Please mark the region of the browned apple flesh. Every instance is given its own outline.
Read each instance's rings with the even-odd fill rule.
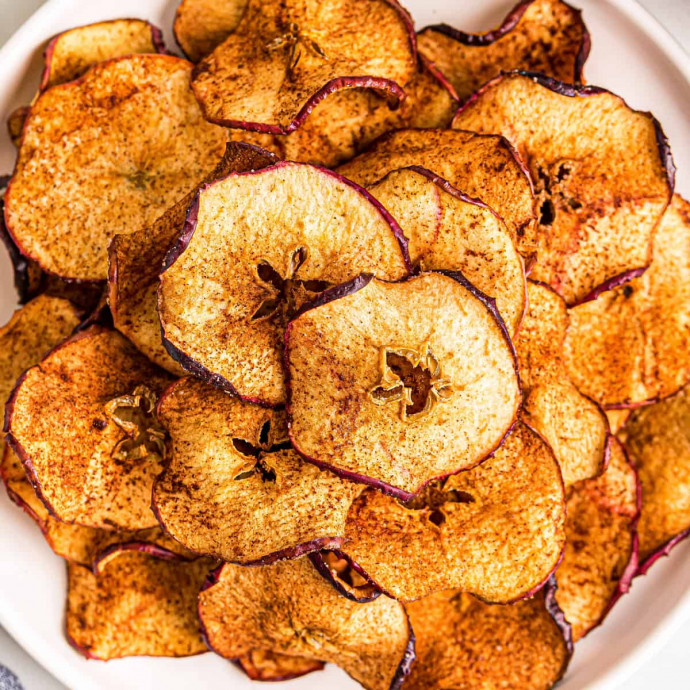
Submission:
[[[341,551],[326,550],[311,553],[309,557],[320,574],[342,595],[354,601],[361,602],[371,601],[382,594],[381,590],[362,569]]]
[[[237,663],[250,679],[258,681],[283,681],[293,679],[324,668],[324,662],[299,657],[284,655],[262,650],[253,650],[237,659]]]
[[[29,106],[19,106],[10,113],[7,119],[7,130],[12,143],[18,148],[20,148],[23,129],[29,110]]]

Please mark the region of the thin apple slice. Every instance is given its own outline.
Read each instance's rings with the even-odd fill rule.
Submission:
[[[329,286],[350,280],[363,271],[394,281],[408,275],[408,262],[404,236],[389,214],[365,190],[329,171],[303,164],[284,162],[257,172],[232,175],[200,189],[177,243],[168,254],[160,281],[159,312],[166,349],[184,368],[223,389],[251,401],[274,406],[284,403],[283,342],[285,325],[303,303]]]
[[[194,198],[196,191],[189,194],[167,211],[149,227],[138,229],[128,234],[115,236],[110,243],[108,254],[109,264],[108,299],[115,327],[126,336],[151,360],[176,375],[184,375],[184,369],[169,355],[162,342],[157,306],[158,277],[166,255],[179,235],[184,225],[188,209]],[[242,143],[231,142],[227,145],[224,157],[205,182],[210,182],[233,172],[241,172],[261,169],[276,162],[275,156],[257,147]]]
[[[278,134],[285,134],[298,128],[314,107],[331,93],[347,88],[367,88],[380,90],[396,103],[404,97],[403,87],[410,82],[416,70],[416,40],[409,16],[396,3],[385,0],[365,0],[353,4],[347,0],[306,0],[302,2],[274,0],[249,0],[239,23],[227,38],[196,66],[192,79],[192,86],[207,119],[228,126]]]
[[[408,239],[408,249],[412,265],[423,270],[459,270],[468,280],[485,294],[493,298],[511,336],[515,335],[524,315],[527,295],[523,262],[503,221],[488,206],[469,197],[427,169],[414,166],[389,173],[383,180],[369,187],[369,191],[378,199],[397,221]]]
[[[182,379],[169,388],[159,403],[158,417],[172,439],[172,449],[166,469],[153,485],[153,506],[160,523],[171,536],[193,551],[223,560],[245,564],[264,564],[326,548],[337,548],[343,541],[347,511],[363,487],[341,479],[336,475],[307,463],[286,444],[287,432],[283,413],[244,402],[198,380]]]
[[[520,365],[520,376],[525,396],[522,415],[524,419],[546,438],[553,449],[561,467],[566,486],[598,475],[605,469],[608,459],[607,450],[608,420],[597,404],[582,394],[570,380],[563,359],[563,344],[568,322],[568,314],[564,301],[550,287],[529,280],[528,285],[528,310],[515,343]]]
[[[90,659],[106,660],[134,656],[177,657],[196,655],[208,651],[199,631],[196,604],[198,593],[214,562],[203,559],[188,561],[170,551],[142,543],[131,548],[125,546],[104,552],[107,561],[93,571],[78,565],[68,564],[68,588],[66,614],[66,633],[69,642],[78,652]]]
[[[269,651],[259,650],[253,650],[237,659],[237,663],[252,681],[284,681],[294,679],[324,668],[324,663],[320,661],[274,653]]]
[[[638,565],[638,541],[636,526],[640,513],[641,493],[636,471],[628,461],[625,450],[619,441],[611,437],[611,459],[608,467],[602,476],[575,484],[570,490],[567,500],[566,545],[563,559],[556,573],[558,584],[556,600],[572,627],[573,641],[577,641],[602,622],[617,600],[628,591]]]
[[[570,626],[566,623],[554,597],[555,584],[551,581],[535,597],[506,606],[489,605],[470,595],[457,591],[441,592],[405,605],[416,637],[417,657],[405,686],[406,690],[427,690],[431,688],[456,688],[464,690],[487,690],[491,688],[509,688],[513,690],[550,690],[564,675],[573,652]]]
[[[672,395],[690,381],[690,203],[676,194],[654,236],[652,248],[653,262],[643,276],[602,295],[596,300],[570,309],[570,322],[565,343],[565,361],[572,379],[583,392],[607,407],[634,407]]]
[[[345,554],[339,551],[324,550],[313,553],[309,556],[318,572],[342,595],[354,601],[362,603],[372,601],[383,593],[380,589],[363,570]]]
[[[21,459],[31,483],[52,515],[66,522],[106,529],[137,530],[158,524],[150,507],[152,482],[160,472],[165,452],[164,434],[155,418],[154,409],[156,399],[172,378],[147,360],[120,333],[93,325],[53,349],[38,365],[27,370],[20,378],[7,403],[5,422],[8,442]]]
[[[504,220],[521,254],[528,260],[533,261],[537,243],[534,196],[529,175],[507,140],[499,136],[487,136],[469,132],[433,129],[408,129],[388,133],[381,137],[365,152],[338,168],[338,172],[364,186],[369,186],[380,180],[393,170],[411,166],[419,166],[429,169],[469,196],[484,202]]]
[[[11,112],[7,119],[7,130],[10,138],[15,147],[19,148],[21,144],[21,141],[24,124],[28,115],[29,110],[29,106],[19,106]]]
[[[563,484],[559,468],[548,445],[526,425],[518,424],[494,455],[479,466],[430,485],[407,503],[373,490],[367,490],[353,504],[347,519],[345,552],[372,580],[391,596],[406,601],[415,600],[441,590],[460,589],[475,594],[485,601],[503,603],[531,595],[545,583],[559,562],[565,541],[565,501]]]
[[[429,26],[418,33],[418,46],[420,53],[430,60],[450,81],[463,101],[489,80],[504,72],[518,69],[536,72],[570,83],[583,83],[582,70],[590,49],[590,36],[582,19],[581,12],[560,0],[522,0],[509,12],[499,27],[481,34],[467,33],[445,24]]]
[[[199,183],[222,157],[228,135],[224,130],[205,122],[188,84],[192,65],[183,59],[163,55],[137,55],[100,63],[78,80],[46,90],[32,106],[24,130],[16,168],[5,198],[5,217],[10,234],[23,254],[36,261],[44,270],[67,279],[98,281],[107,277],[107,243],[112,236],[133,231],[152,222]]]
[[[521,398],[513,348],[495,305],[458,273],[427,273],[392,284],[365,275],[325,292],[310,307],[288,325],[285,338],[289,396],[288,410],[290,437],[296,450],[310,461],[350,479],[372,485],[399,497],[409,498],[430,481],[478,464],[496,449],[515,422]]]
[[[513,72],[498,77],[487,84],[468,101],[454,117],[453,127],[507,136],[528,165],[536,187],[539,208],[538,263],[530,276],[548,284],[564,297],[569,306],[592,299],[602,292],[639,275],[651,262],[651,241],[657,225],[671,199],[675,172],[670,150],[660,125],[650,114],[633,110],[620,97],[597,87],[576,87],[541,75]]]
[[[316,570],[309,559],[303,558],[259,568],[250,568],[229,564],[224,565],[210,577],[199,597],[199,614],[208,646],[223,657],[235,659],[257,649],[275,653],[334,663],[369,690],[398,690],[407,674],[414,655],[414,639],[402,604],[383,596],[369,603],[358,603],[340,595]]]

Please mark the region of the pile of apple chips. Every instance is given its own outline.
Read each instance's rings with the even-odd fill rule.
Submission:
[[[167,52],[157,28],[131,18],[75,28],[59,35],[46,47],[44,74],[33,103],[12,113],[8,126],[19,151],[14,171],[4,184],[4,233],[22,306],[0,332],[0,386],[6,403],[2,474],[9,495],[37,523],[51,548],[67,561],[66,634],[74,648],[89,658],[195,655],[212,649],[256,680],[286,680],[336,664],[367,689],[548,689],[564,675],[575,642],[599,624],[634,579],[690,532],[690,204],[673,192],[675,168],[659,122],[582,78],[591,40],[579,12],[559,0],[522,1],[497,29],[477,36],[442,24],[416,33],[408,13],[392,0],[184,0],[176,12],[175,35],[188,60]]]

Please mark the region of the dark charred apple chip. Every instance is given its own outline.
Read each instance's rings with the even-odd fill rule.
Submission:
[[[397,690],[402,683],[414,656],[414,640],[402,604],[383,596],[368,603],[358,603],[340,595],[316,570],[309,559],[304,558],[259,568],[250,568],[227,564],[214,573],[199,596],[199,614],[206,639],[211,649],[228,659],[235,659],[255,650],[259,650],[337,664],[368,690]]]
[[[487,295],[493,297],[511,336],[516,333],[526,308],[526,287],[523,262],[504,223],[489,207],[467,196],[427,169],[414,167],[391,172],[381,181],[369,187],[369,191],[378,199],[397,221],[408,239],[408,249],[412,265],[423,270],[458,270],[474,285]]]
[[[160,472],[165,450],[165,434],[154,416],[157,397],[170,382],[170,377],[147,360],[119,333],[94,325],[69,339],[53,350],[37,365],[26,371],[19,380],[8,401],[5,422],[8,442],[20,457],[32,484],[52,515],[64,521],[98,528],[127,530],[147,528],[158,524],[150,507],[152,482]]]
[[[179,235],[184,225],[188,208],[194,199],[194,191],[169,209],[149,227],[138,229],[128,234],[115,236],[110,243],[108,255],[109,263],[108,299],[115,327],[126,336],[155,363],[177,375],[184,375],[184,370],[168,353],[162,343],[160,325],[157,309],[158,278],[165,256]],[[208,179],[209,182],[230,173],[260,169],[277,162],[275,156],[254,146],[232,142],[227,145],[225,156]]]
[[[446,480],[431,484],[406,503],[369,488],[353,504],[347,519],[345,552],[386,593],[403,600],[415,600],[441,590],[460,589],[475,594],[486,601],[504,603],[529,595],[544,584],[558,564],[565,541],[565,504],[563,484],[558,466],[548,445],[526,425],[518,424],[494,455],[476,468],[452,476]]]
[[[515,5],[498,28],[481,34],[469,34],[444,24],[430,26],[418,33],[418,46],[420,53],[430,60],[450,81],[461,99],[465,99],[488,81],[503,72],[518,69],[541,73],[568,83],[581,83],[583,66],[589,54],[590,37],[579,11],[559,0],[527,0]]]
[[[413,78],[416,67],[416,40],[409,16],[395,3],[384,0],[365,0],[355,3],[344,0],[249,0],[239,23],[225,41],[199,63],[193,73],[192,86],[206,117],[212,122],[259,131],[284,134],[297,129],[316,104],[335,91],[351,88],[370,88],[382,91],[395,103],[404,97],[403,87]]]
[[[196,606],[198,593],[214,562],[204,559],[188,561],[169,551],[141,543],[134,548],[122,547],[105,551],[107,561],[94,572],[79,565],[68,564],[68,589],[66,613],[66,634],[71,645],[87,658],[105,660],[133,656],[180,657],[204,653],[207,649],[200,634]]]
[[[524,257],[533,259],[537,244],[534,199],[531,181],[523,165],[506,139],[499,136],[479,135],[473,132],[432,129],[408,129],[388,133],[381,137],[365,152],[338,168],[338,172],[364,186],[372,185],[393,170],[411,166],[421,166],[435,173],[466,194],[487,204],[504,220],[520,252]]]
[[[676,194],[654,236],[652,248],[653,262],[644,275],[602,295],[597,299],[570,310],[570,322],[565,343],[566,364],[573,380],[583,392],[607,407],[633,407],[672,395],[690,380],[690,203]]]
[[[171,460],[154,485],[153,502],[158,519],[166,531],[189,549],[226,561],[265,564],[279,559],[296,557],[319,549],[339,546],[343,541],[347,511],[362,487],[308,463],[286,444],[287,434],[283,412],[260,407],[229,395],[198,380],[181,379],[169,389],[159,403],[158,415],[172,440]]]
[[[226,131],[205,121],[189,87],[191,63],[166,55],[137,55],[100,63],[78,80],[46,90],[32,106],[24,130],[16,168],[5,198],[5,217],[10,234],[24,255],[36,261],[44,270],[68,279],[103,280],[107,277],[107,247],[110,237],[151,224],[158,216],[195,187],[222,157],[227,138]]]
[[[551,285],[571,305],[586,301],[640,273],[650,264],[651,239],[656,226],[671,199],[674,173],[672,157],[660,125],[650,114],[633,110],[618,96],[597,87],[575,87],[540,75],[514,72],[499,77],[488,83],[465,104],[454,118],[453,127],[506,135],[528,165],[535,184],[539,209],[538,262],[530,276]]]
[[[284,655],[262,650],[254,650],[238,658],[237,663],[250,679],[258,681],[284,681],[299,677],[315,671],[322,670],[324,666],[324,662],[299,657]]]
[[[623,430],[622,435],[631,460],[637,471],[642,488],[642,507],[638,528],[640,544],[639,550],[642,574],[660,557],[668,554],[675,544],[690,534],[690,389],[686,387],[674,396],[654,405],[635,411]]]
[[[607,463],[607,450],[608,424],[605,414],[597,404],[582,394],[570,380],[563,359],[563,344],[568,322],[568,313],[563,299],[547,286],[528,280],[528,310],[515,343],[519,361],[520,380],[525,394],[522,417],[543,436],[552,447],[560,465],[566,485],[600,475]]]
[[[326,550],[313,553],[309,556],[316,568],[333,587],[342,595],[354,601],[361,602],[367,602],[373,600],[382,594],[380,589],[365,572],[345,554],[339,551]]]
[[[365,276],[326,292],[314,306],[289,323],[286,334],[286,361],[289,379],[288,412],[292,445],[307,459],[351,479],[370,484],[401,497],[409,498],[429,481],[475,465],[494,452],[515,421],[521,397],[512,345],[492,303],[458,274],[427,273],[393,284]]]
[[[306,301],[329,286],[347,281],[364,271],[394,281],[407,275],[408,267],[404,237],[391,217],[367,192],[328,170],[297,163],[280,163],[257,173],[233,174],[200,190],[177,243],[167,256],[159,290],[159,312],[166,349],[183,367],[217,386],[252,401],[272,405],[284,403],[283,340],[286,323]]]
[[[629,588],[637,568],[637,540],[636,525],[640,510],[640,493],[636,472],[629,463],[623,446],[612,437],[611,459],[608,467],[601,477],[580,482],[570,488],[567,500],[566,545],[563,559],[556,573],[558,584],[556,599],[572,628],[574,642],[601,623],[614,604]]]
[[[459,690],[487,690],[497,688],[509,688],[513,690],[549,690],[564,675],[573,651],[570,630],[554,598],[554,585],[550,581],[545,588],[532,598],[505,606],[489,605],[468,594],[456,591],[440,592],[405,606],[415,633],[417,657],[404,687],[408,690],[429,690],[433,688],[453,688]]]

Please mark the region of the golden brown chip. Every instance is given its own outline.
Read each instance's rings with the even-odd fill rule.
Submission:
[[[676,194],[653,237],[653,262],[644,275],[602,295],[597,299],[570,310],[570,322],[565,343],[565,360],[571,377],[582,391],[605,406],[620,407],[633,407],[672,395],[690,380],[690,203]]]
[[[491,690],[499,688],[514,690],[549,690],[564,675],[573,651],[570,630],[554,598],[554,586],[550,583],[533,598],[506,606],[488,605],[470,595],[455,591],[440,592],[405,606],[416,637],[417,658],[405,686],[406,690],[429,690],[433,688],[452,688],[456,690]]]
[[[317,570],[340,594],[354,601],[361,602],[367,602],[373,600],[382,594],[381,590],[362,569],[341,551],[333,551],[324,550],[308,555]]]
[[[612,434],[617,434],[622,431],[629,418],[632,413],[631,409],[626,408],[622,409],[606,409],[605,412],[609,425]],[[567,349],[566,351],[566,363],[567,361]],[[566,347],[567,345],[567,335],[566,337]]]
[[[304,164],[284,162],[262,171],[231,175],[201,189],[190,211],[182,234],[167,256],[159,290],[159,311],[166,349],[184,368],[215,385],[251,401],[275,406],[284,403],[283,345],[285,324],[305,302],[331,285],[340,284],[365,271],[393,281],[407,275],[408,267],[404,236],[390,216],[367,192],[332,172]]]
[[[430,481],[475,465],[494,452],[515,421],[521,397],[513,348],[494,305],[459,274],[425,273],[402,282],[390,283],[366,276],[327,291],[307,310],[287,325],[285,358],[289,382],[288,418],[291,441],[302,456],[351,480],[367,483],[404,498],[410,497]]]
[[[419,166],[429,169],[466,194],[484,202],[504,220],[521,254],[532,261],[537,245],[534,200],[532,185],[528,174],[507,140],[497,136],[484,136],[471,132],[431,129],[407,129],[388,133],[381,137],[365,152],[338,168],[338,172],[364,186],[372,185],[393,170],[411,166]]]
[[[499,27],[482,34],[469,34],[445,24],[429,26],[418,33],[418,45],[420,53],[429,59],[450,81],[461,99],[465,99],[485,83],[502,72],[520,69],[539,73],[570,83],[581,83],[583,66],[589,54],[590,37],[579,10],[559,0],[528,0],[519,2],[508,14]]]
[[[276,427],[281,437],[285,435],[284,413],[244,402],[198,380],[189,378],[181,380],[169,388],[159,404],[159,418],[171,436],[172,446],[169,464],[153,486],[153,505],[160,523],[169,534],[193,551],[231,562],[262,564],[340,545],[343,541],[347,511],[362,487],[308,463],[273,435]]]
[[[378,199],[397,221],[408,239],[408,248],[411,264],[424,270],[457,270],[486,295],[493,298],[511,336],[516,333],[526,308],[526,287],[523,262],[504,223],[489,207],[469,197],[425,168],[413,167],[392,172],[379,182],[369,187],[369,191]]]
[[[285,134],[298,128],[316,104],[335,91],[351,88],[372,88],[385,93],[395,103],[404,97],[403,87],[411,80],[416,70],[416,40],[409,16],[395,3],[384,0],[365,0],[355,3],[345,0],[249,0],[239,23],[225,41],[199,63],[193,73],[192,86],[207,119],[224,125],[280,134]]]
[[[415,600],[441,590],[459,588],[472,593],[487,601],[503,603],[530,595],[546,581],[558,564],[565,541],[565,504],[563,484],[558,466],[548,445],[526,425],[518,424],[494,455],[476,468],[452,476],[445,481],[431,484],[406,504],[370,488],[354,502],[347,519],[345,551],[371,579],[390,595],[403,600]]]
[[[567,501],[566,546],[563,559],[556,573],[558,584],[556,599],[572,628],[573,638],[576,642],[601,622],[619,598],[628,591],[638,566],[637,553],[638,542],[636,526],[640,511],[641,494],[636,472],[629,463],[624,449],[619,441],[611,437],[611,459],[608,467],[602,476],[575,484],[570,490]]]
[[[255,650],[270,652],[335,663],[369,690],[398,690],[409,670],[409,665],[414,656],[414,640],[402,604],[383,596],[368,603],[358,603],[341,596],[315,569],[309,559],[303,558],[258,568],[250,568],[226,564],[212,576],[199,597],[199,614],[209,647],[225,658],[235,659]]]
[[[605,415],[596,403],[580,393],[570,380],[563,361],[563,343],[569,317],[564,302],[550,287],[528,280],[528,310],[515,343],[519,361],[520,380],[525,394],[522,417],[543,436],[552,447],[561,467],[566,486],[578,481],[594,477],[602,472],[607,462],[607,450],[608,422]]]
[[[105,660],[133,656],[181,657],[204,653],[207,649],[200,634],[196,605],[198,592],[214,562],[204,559],[189,562],[163,550],[146,548],[142,543],[138,549],[122,549],[116,558],[111,551],[106,565],[95,573],[82,566],[68,564],[68,589],[66,615],[66,634],[71,645],[87,658]]]
[[[19,380],[7,404],[5,426],[8,442],[19,456],[36,491],[54,516],[67,522],[106,529],[135,530],[157,525],[150,507],[152,482],[160,472],[165,448],[165,436],[155,417],[155,402],[162,391],[171,381],[170,377],[147,360],[119,333],[97,326],[92,326],[74,336],[53,350],[37,365],[26,371]]]
[[[20,148],[23,128],[30,109],[29,106],[19,106],[10,113],[7,120],[7,125],[8,133],[13,144],[18,148]]]
[[[5,216],[10,234],[24,255],[38,262],[42,269],[68,279],[103,280],[107,277],[107,244],[112,235],[131,232],[152,222],[199,183],[222,157],[227,137],[226,131],[205,122],[189,87],[191,64],[176,57],[160,55],[137,55],[100,63],[77,81],[47,89],[32,106],[25,128],[16,168],[5,198]]]
[[[237,663],[250,679],[258,681],[283,681],[293,679],[324,668],[324,662],[298,657],[284,655],[262,650],[253,650],[237,659]]]
[[[652,236],[658,222],[670,201],[673,189],[674,168],[669,148],[661,127],[651,114],[632,110],[620,97],[597,87],[576,87],[541,75],[513,72],[494,79],[473,96],[454,117],[453,127],[507,136],[527,163],[536,188],[539,207],[538,262],[530,276],[550,285],[571,305],[595,298],[598,294],[636,276],[649,265]]]

